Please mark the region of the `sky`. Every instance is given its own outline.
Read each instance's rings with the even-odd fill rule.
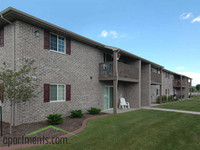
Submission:
[[[118,47],[139,56],[159,64],[172,71],[186,75],[193,78],[193,85],[200,84],[200,10],[199,8],[200,4],[199,0],[154,0],[74,0],[0,0],[0,12],[10,6],[25,12],[29,14],[54,24],[86,37],[107,45]]]

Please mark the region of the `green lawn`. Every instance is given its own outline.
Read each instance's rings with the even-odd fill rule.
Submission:
[[[185,114],[179,113],[158,111],[152,110],[138,110],[134,111],[116,115],[112,115],[101,118],[94,119],[89,121],[86,128],[77,136],[73,136],[68,140],[69,144],[63,145],[46,145],[27,148],[33,150],[61,150],[65,149],[74,150],[126,150],[190,150],[200,149],[200,116],[198,115]]]
[[[175,103],[164,104],[162,105],[156,106],[154,107],[160,108],[173,109],[182,110],[193,111],[200,112],[200,98],[199,100],[195,99],[196,100],[186,100]]]

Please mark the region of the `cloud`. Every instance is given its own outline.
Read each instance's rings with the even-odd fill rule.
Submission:
[[[105,37],[103,38],[109,37],[113,37],[111,38],[115,39],[119,37],[117,31],[111,30],[112,31],[103,30],[100,35],[100,37]]]
[[[108,32],[105,30],[102,31],[100,36],[105,38],[106,37],[108,36]]]
[[[179,67],[176,67],[177,70],[184,70],[186,68],[183,66]]]
[[[179,73],[187,76],[191,78],[192,78],[192,85],[195,86],[198,84],[200,84],[200,73],[192,72],[179,72]]]
[[[101,37],[105,38],[110,37],[114,39],[125,38],[129,38],[131,37],[127,35],[129,34],[123,34],[116,32],[118,31],[113,30],[107,31],[108,30],[103,30],[100,35],[100,37]]]
[[[115,31],[110,31],[109,33],[114,39],[118,38],[118,33]]]
[[[191,12],[189,13],[185,13],[185,12],[181,14],[180,17],[180,18],[184,20],[187,19],[188,19],[193,16]]]
[[[190,22],[192,23],[196,22],[200,22],[200,16],[199,16],[195,18]]]

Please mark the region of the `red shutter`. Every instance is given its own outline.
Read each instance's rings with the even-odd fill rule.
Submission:
[[[44,84],[44,102],[49,102],[50,100],[50,85],[48,84]]]
[[[4,45],[4,28],[1,28],[0,31],[0,47],[3,47]]]
[[[66,54],[72,55],[71,54],[71,40],[70,39],[66,39]]]
[[[71,99],[71,85],[66,85],[66,101],[70,101]]]
[[[3,86],[4,85],[0,84],[0,99],[2,102],[3,104]]]
[[[48,49],[49,51],[50,47],[50,33],[46,31],[44,31],[44,49]]]

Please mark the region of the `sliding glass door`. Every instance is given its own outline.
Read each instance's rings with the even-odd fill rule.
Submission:
[[[104,89],[104,109],[108,109],[113,108],[113,87],[111,86],[105,86]]]

